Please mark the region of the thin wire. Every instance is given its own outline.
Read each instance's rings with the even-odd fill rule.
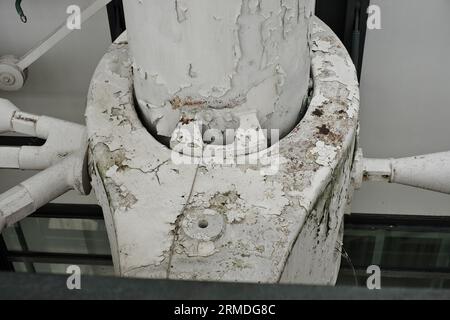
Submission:
[[[336,249],[346,260],[349,264],[352,270],[355,282],[355,284],[358,288],[359,285],[357,276],[356,271],[350,257],[345,249],[342,242],[340,245],[341,248],[336,248]]]
[[[169,259],[166,273],[168,278],[169,276],[172,263],[173,252],[178,238],[178,232],[180,223],[180,219],[183,215],[191,200],[195,186],[196,180],[197,178],[200,165],[200,161],[196,166],[196,167],[193,179],[188,196],[175,223],[174,237],[171,246],[169,253]]]
[[[22,0],[16,0],[15,4],[16,10],[19,15],[21,20],[23,23],[27,23],[27,17],[24,13],[23,8],[22,10],[21,4]]]

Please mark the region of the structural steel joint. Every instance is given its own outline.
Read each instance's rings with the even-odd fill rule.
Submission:
[[[44,205],[70,190],[74,189],[83,194],[89,194],[91,189],[87,168],[87,144],[85,127],[77,124],[53,118],[34,115],[22,112],[8,100],[0,99],[0,113],[5,116],[0,118],[0,133],[13,132],[25,134],[46,139],[46,143],[40,147],[0,147],[0,168],[7,168],[44,170],[6,192],[0,196],[0,230],[17,222],[26,217]]]

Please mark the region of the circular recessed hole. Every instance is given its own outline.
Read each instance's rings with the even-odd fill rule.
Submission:
[[[203,219],[199,221],[198,224],[199,228],[204,229],[208,227],[208,221],[204,219]]]

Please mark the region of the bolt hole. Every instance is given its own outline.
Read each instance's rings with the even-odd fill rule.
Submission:
[[[204,229],[208,227],[208,221],[203,219],[204,220],[200,220],[198,223],[199,228]]]

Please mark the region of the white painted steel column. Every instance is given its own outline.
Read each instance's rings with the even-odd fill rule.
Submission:
[[[150,1],[126,0],[124,4],[127,23],[128,37],[132,53],[135,91],[140,110],[152,132],[164,137],[170,137],[180,118],[201,120],[207,129],[235,129],[239,127],[239,113],[257,110],[258,119],[264,129],[281,129],[281,137],[289,132],[297,122],[307,94],[310,75],[310,55],[308,42],[310,18],[314,7],[315,0],[195,0],[154,0]]]
[[[242,155],[225,164],[206,163],[200,166],[187,155],[189,162],[180,164],[173,151],[162,145],[150,135],[139,120],[133,100],[133,87],[140,85],[136,57],[140,57],[152,68],[150,54],[156,55],[158,45],[176,65],[175,55],[181,55],[180,60],[191,54],[188,43],[181,43],[177,54],[164,49],[169,40],[161,35],[141,54],[130,57],[128,44],[123,36],[113,44],[100,63],[92,79],[86,113],[89,148],[89,166],[94,189],[104,212],[116,272],[122,276],[207,281],[229,281],[275,283],[335,284],[339,268],[344,214],[352,195],[351,174],[358,125],[359,91],[355,69],[343,45],[325,24],[313,17],[311,25],[311,63],[314,80],[314,90],[308,109],[301,122],[288,136],[264,151],[251,153],[262,161],[250,165]],[[247,112],[239,123],[246,128],[258,128],[256,116],[262,117],[259,107],[256,113]],[[138,24],[152,26],[152,22],[145,20],[131,21],[130,40],[133,47]],[[178,69],[167,63],[155,65],[176,78]],[[148,19],[156,19],[167,28],[168,10],[163,17],[158,17],[158,12],[148,13]],[[184,127],[194,132],[204,129],[193,121],[185,121]],[[198,75],[192,82],[198,87],[206,83],[197,68]],[[218,109],[196,106],[213,112],[232,111],[239,107]],[[193,142],[194,148],[202,143],[184,137],[171,142]],[[129,21],[131,7],[140,8],[137,2],[127,0]],[[176,112],[169,106],[147,110],[166,110],[168,115]],[[142,1],[141,10],[159,1]],[[145,82],[145,73],[140,82],[152,89],[151,82]],[[266,170],[268,163],[275,164],[273,172]],[[220,5],[214,0],[209,0],[212,5],[224,6],[225,0]],[[150,91],[139,92],[152,98]],[[160,28],[159,33],[168,33],[166,29]],[[192,0],[186,3],[206,3]],[[160,87],[165,90],[170,83]],[[261,8],[268,2],[261,1]],[[164,122],[164,115],[157,124]]]

